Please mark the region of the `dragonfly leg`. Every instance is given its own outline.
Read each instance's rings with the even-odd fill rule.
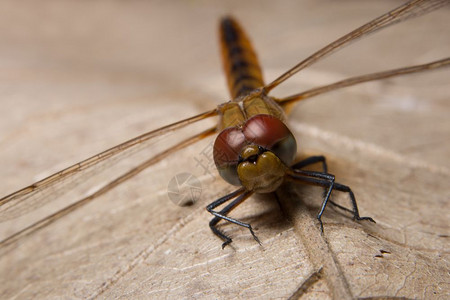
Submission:
[[[360,217],[359,212],[355,196],[349,186],[343,185],[339,183],[335,183],[335,187],[334,188],[339,191],[346,192],[348,193],[351,200],[353,210],[350,210],[334,202],[330,201],[332,204],[339,208],[353,213],[354,219],[359,221],[362,220],[367,220],[376,223],[371,217]]]
[[[321,208],[317,216],[320,226],[322,232],[323,234],[323,224],[321,218],[328,202],[332,191],[334,186],[335,176],[331,174],[313,171],[299,170],[294,170],[288,174],[290,178],[294,179],[296,181],[301,181],[308,184],[316,185],[325,186],[326,188],[324,199],[322,203]]]
[[[358,208],[356,200],[353,192],[348,186],[337,183],[334,180],[334,175],[326,173],[315,172],[311,171],[293,170],[294,172],[288,173],[289,177],[297,181],[301,181],[308,184],[315,185],[325,186],[327,187],[325,195],[319,212],[317,217],[319,221],[321,228],[323,233],[323,224],[321,220],[324,211],[326,206],[329,202],[339,208],[349,212],[353,213],[355,220],[366,220],[376,223],[373,219],[369,217],[360,217]],[[333,189],[344,192],[348,193],[352,202],[353,210],[351,210],[340,205],[329,199]]]
[[[325,156],[319,155],[321,156],[312,156],[298,162],[292,166],[292,169],[296,169],[298,170],[313,164],[318,163],[322,163],[322,172],[324,173],[328,173],[328,168]],[[327,189],[325,188],[323,192],[323,193],[322,197],[326,197]]]
[[[322,172],[324,173],[328,173],[328,169],[326,161],[326,159],[324,156],[320,155],[321,156],[312,156],[300,161],[296,163],[291,167],[294,169],[301,169],[307,166],[317,163],[322,163]]]
[[[260,244],[261,243],[255,234],[250,224],[245,223],[227,216],[226,215],[232,210],[248,198],[252,193],[243,189],[240,189],[236,191],[217,200],[213,202],[206,207],[207,211],[214,215],[214,218],[210,221],[209,225],[214,234],[221,238],[224,242],[222,245],[222,249],[226,246],[232,242],[232,239],[219,230],[216,226],[220,220],[226,220],[232,223],[248,228],[254,239]],[[218,206],[234,198],[236,198],[224,208],[218,212],[213,210]]]

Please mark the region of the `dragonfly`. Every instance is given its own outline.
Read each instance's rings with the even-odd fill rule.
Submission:
[[[215,162],[222,177],[231,184],[239,186],[235,191],[212,202],[206,209],[214,216],[210,223],[211,231],[223,240],[222,248],[231,243],[232,239],[216,227],[219,221],[224,220],[248,228],[254,239],[259,242],[250,224],[228,217],[227,214],[255,193],[269,193],[277,189],[282,181],[289,180],[325,187],[324,197],[318,216],[319,226],[323,228],[321,217],[328,203],[351,212],[355,219],[374,221],[369,217],[360,217],[355,197],[348,186],[335,182],[334,176],[328,172],[326,160],[323,156],[314,156],[299,162],[293,162],[297,150],[295,141],[284,123],[286,113],[290,110],[292,105],[309,98],[335,90],[365,82],[446,67],[450,64],[450,57],[428,63],[358,76],[315,88],[283,98],[271,97],[269,93],[299,71],[315,63],[352,42],[391,25],[436,9],[449,2],[441,0],[418,0],[408,2],[350,32],[311,55],[269,83],[264,83],[255,53],[240,25],[233,18],[225,18],[221,23],[223,59],[232,100],[205,112],[146,133],[71,166],[46,178],[6,196],[0,200],[0,221],[13,220],[28,212],[38,209],[45,204],[65,197],[72,190],[83,186],[88,194],[72,201],[71,204],[36,222],[11,234],[0,242],[0,248],[13,244],[60,219],[104,194],[150,167],[174,155],[179,151],[218,133],[214,149]],[[149,148],[154,152],[152,156],[143,155],[146,159],[109,182],[99,187],[89,186],[90,178],[94,178],[98,170],[107,170],[111,164],[120,165],[121,162],[142,150]],[[157,142],[166,139],[172,134],[210,119],[219,117],[217,124],[176,142],[164,149],[153,149]],[[352,209],[341,206],[329,199],[333,190],[349,193]],[[307,165],[322,163],[322,173],[304,170]],[[267,141],[267,135],[282,135],[274,141]],[[250,138],[246,135],[259,131],[263,134]],[[222,210],[216,211],[215,208],[230,201]],[[249,127],[254,128],[247,134],[244,129]],[[266,128],[268,123],[277,124]],[[279,131],[269,132],[275,127]],[[255,119],[257,125],[251,124]]]

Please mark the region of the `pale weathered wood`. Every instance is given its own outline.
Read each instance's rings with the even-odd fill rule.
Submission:
[[[291,122],[303,154],[325,154],[329,160],[331,173],[355,191],[362,215],[371,215],[378,224],[356,223],[347,215],[330,208],[324,215],[325,233],[322,237],[314,218],[320,203],[320,190],[308,187],[287,187],[279,194],[281,209],[274,197],[251,198],[232,214],[253,224],[263,246],[258,245],[246,230],[228,225],[221,227],[235,239],[231,247],[221,250],[221,243],[208,229],[209,214],[203,209],[207,203],[233,189],[217,179],[213,181],[195,166],[207,144],[186,150],[171,161],[166,161],[41,231],[0,253],[0,298],[172,298],[286,298],[292,295],[306,299],[345,297],[377,297],[392,296],[427,299],[444,298],[448,293],[448,211],[450,168],[449,74],[448,70],[363,85],[313,99],[299,105],[292,113]],[[67,1],[3,1],[0,5],[0,94],[2,106],[0,113],[0,196],[5,195],[80,160],[146,131],[209,109],[228,99],[218,53],[217,23],[221,15],[231,13],[240,19],[253,41],[263,66],[265,77],[270,80],[315,50],[359,25],[401,3],[397,1],[306,1],[285,2],[265,1],[150,3],[139,1],[103,1],[89,2]],[[450,51],[450,36],[448,32],[448,8],[402,24],[353,45],[274,90],[273,95],[286,95],[348,76],[430,61],[447,56]],[[204,189],[201,200],[191,207],[181,208],[172,204],[166,197],[168,179],[182,171],[190,171],[202,179]],[[345,196],[336,194],[337,201],[347,204]],[[1,232],[10,230],[2,224]]]

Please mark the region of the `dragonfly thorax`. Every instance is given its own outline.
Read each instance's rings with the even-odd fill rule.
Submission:
[[[214,144],[214,161],[222,178],[231,184],[239,186],[243,186],[249,190],[260,193],[265,193],[274,191],[280,185],[283,180],[286,169],[294,160],[297,148],[296,141],[293,135],[284,123],[276,117],[269,115],[257,115],[247,120],[242,126],[229,127],[223,130],[218,136]]]

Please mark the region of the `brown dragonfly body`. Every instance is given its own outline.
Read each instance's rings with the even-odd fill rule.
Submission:
[[[328,202],[344,208],[329,200],[332,189],[348,192],[352,201],[354,218],[358,220],[366,219],[374,222],[372,218],[359,216],[357,204],[353,194],[349,187],[334,182],[334,176],[328,173],[325,158],[321,156],[314,156],[292,165],[297,152],[297,144],[294,136],[285,124],[286,118],[282,107],[278,105],[276,100],[267,95],[263,88],[264,84],[261,71],[257,57],[248,38],[237,22],[229,17],[222,19],[220,30],[223,63],[231,96],[233,100],[218,107],[220,119],[219,124],[220,133],[214,144],[214,160],[221,177],[229,183],[241,187],[236,191],[215,201],[207,206],[207,210],[215,216],[209,224],[214,233],[224,240],[222,248],[231,243],[232,239],[216,228],[216,224],[223,219],[249,229],[255,240],[259,242],[250,224],[245,223],[227,216],[229,212],[240,204],[253,193],[267,193],[274,192],[287,179],[326,187],[324,199],[318,218],[323,231],[321,217]],[[301,169],[313,163],[323,163],[323,172],[306,171]],[[230,204],[220,211],[213,211],[216,207],[234,199]]]

